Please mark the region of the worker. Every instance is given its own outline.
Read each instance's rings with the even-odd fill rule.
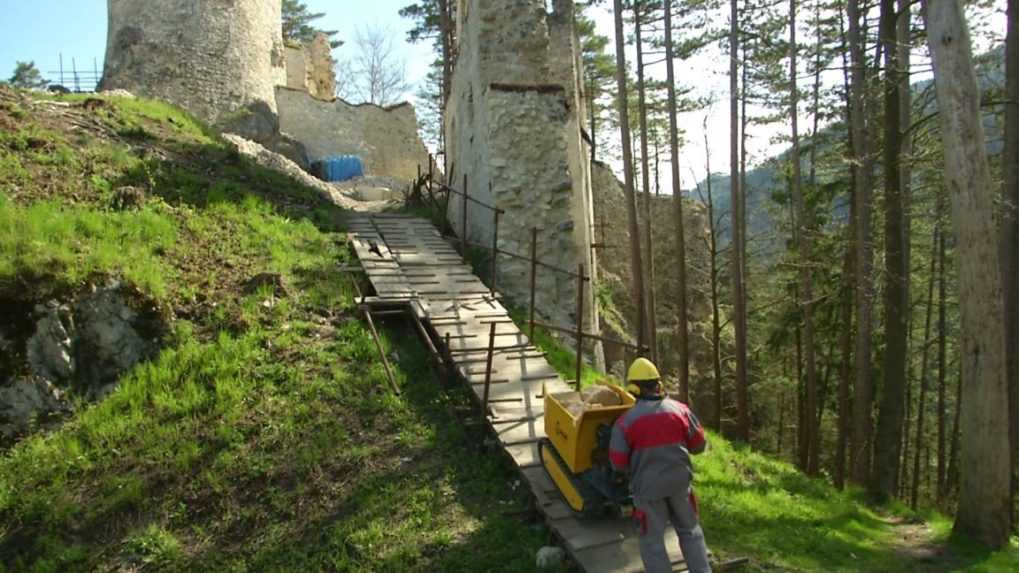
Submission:
[[[671,522],[677,533],[686,564],[691,573],[710,573],[706,544],[698,518],[697,502],[692,488],[693,468],[690,455],[704,452],[707,444],[702,426],[688,406],[665,396],[659,373],[655,365],[645,358],[638,358],[630,367],[627,376],[628,390],[637,397],[637,402],[626,414],[618,418],[612,430],[609,455],[612,466],[617,472],[628,472],[634,507],[633,516],[639,532],[641,556],[647,573],[665,573],[673,570],[664,539],[665,527]]]

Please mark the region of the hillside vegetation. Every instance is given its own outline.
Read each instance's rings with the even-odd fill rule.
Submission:
[[[502,509],[520,509],[526,500],[510,486],[513,475],[499,457],[478,453],[483,442],[465,431],[455,413],[466,409],[465,396],[442,392],[415,342],[390,329],[384,343],[394,359],[403,398],[390,396],[373,341],[356,317],[349,277],[337,271],[347,260],[341,211],[311,190],[248,162],[189,116],[159,102],[117,98],[64,98],[57,106],[2,92],[0,144],[0,296],[8,309],[71,294],[114,276],[130,284],[163,315],[169,325],[159,357],[129,372],[109,399],[97,404],[80,403],[59,428],[20,440],[0,458],[0,569],[15,571],[132,570],[472,570],[505,567],[527,570],[543,534],[501,513]],[[244,288],[249,278],[267,272],[282,275],[285,293],[271,286]]]
[[[508,463],[470,421],[469,394],[434,377],[419,344],[399,322],[383,325],[383,345],[393,361],[401,396],[391,395],[374,344],[357,315],[350,280],[338,268],[351,260],[343,232],[344,213],[312,190],[251,163],[186,114],[158,102],[117,98],[66,98],[52,104],[0,90],[0,306],[5,312],[83,291],[112,278],[125,282],[166,321],[158,356],[130,370],[110,396],[95,404],[76,398],[72,413],[7,446],[0,459],[0,571],[531,571],[536,550],[550,540],[540,522],[526,517],[528,496]],[[721,557],[748,556],[754,571],[905,571],[917,565],[895,542],[896,520],[865,508],[852,493],[840,493],[784,464],[712,437],[713,449],[698,461],[703,517],[710,546]],[[948,564],[955,570],[1005,571],[1019,565],[1019,548],[992,557],[953,546]],[[539,340],[561,369],[571,369],[571,357],[548,336]],[[263,273],[279,274],[279,283],[250,286],[249,279]],[[934,518],[931,544],[946,536],[944,520]]]

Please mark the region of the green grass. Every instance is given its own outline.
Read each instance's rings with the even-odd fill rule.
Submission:
[[[144,98],[136,98],[90,94],[37,94],[38,99],[68,102],[74,104],[81,104],[89,100],[102,100],[110,104],[97,110],[102,117],[113,121],[117,128],[118,134],[130,138],[153,139],[158,137],[158,127],[173,131],[196,142],[208,144],[220,140],[213,130],[190,114],[180,108],[161,101]]]
[[[150,101],[113,99],[94,113],[122,140],[63,134],[60,126],[28,113],[21,128],[39,135],[40,143],[0,146],[27,169],[15,193],[0,192],[0,294],[30,303],[76,290],[89,281],[118,277],[176,315],[157,357],[134,368],[104,402],[91,404],[75,399],[75,410],[60,427],[27,437],[0,454],[0,571],[79,571],[102,570],[239,571],[339,570],[344,571],[530,571],[535,551],[547,540],[547,531],[501,512],[525,507],[526,497],[507,463],[464,428],[456,413],[471,407],[466,389],[444,392],[428,367],[423,348],[399,325],[382,329],[386,352],[391,354],[402,397],[391,395],[373,340],[356,316],[350,279],[336,269],[347,261],[339,210],[282,175],[256,167],[213,139],[203,140],[204,127],[189,128],[181,113]],[[244,288],[248,278],[267,271],[282,274],[289,293]],[[114,208],[116,189],[125,184],[144,190],[143,205],[127,211]],[[56,149],[65,144],[71,155],[57,161],[30,154],[36,149]],[[161,151],[142,158],[131,141],[140,138]],[[75,171],[77,185],[68,185],[65,170]]]
[[[710,548],[727,558],[751,557],[750,571],[821,571],[870,572],[929,571],[892,547],[895,533],[894,515],[916,516],[903,507],[870,508],[865,502],[865,494],[859,490],[838,491],[823,480],[808,478],[791,465],[754,452],[711,434],[709,451],[694,459],[696,470],[695,486],[700,502],[702,522]],[[950,519],[932,512],[925,516],[934,532],[929,543],[944,544],[948,555],[944,561],[932,565],[931,571],[1003,572],[1019,570],[1019,539],[1014,539],[1009,550],[990,553],[964,541],[949,541]]]
[[[790,465],[747,450],[711,435],[711,450],[696,459],[696,489],[701,499],[703,524],[710,546],[730,556],[750,556],[759,570],[774,568],[808,571],[908,571],[908,566],[885,547],[891,529],[878,515],[867,509],[852,494],[836,491],[824,482],[806,477]]]
[[[395,367],[404,398],[390,396],[372,341],[361,323],[346,320],[331,338],[311,336],[320,328],[300,320],[299,304],[264,307],[249,305],[255,325],[238,337],[223,333],[210,343],[198,340],[186,325],[179,326],[171,344],[156,361],[138,367],[106,401],[86,409],[57,432],[25,440],[0,460],[0,556],[16,570],[86,570],[98,566],[97,549],[110,548],[114,559],[175,566],[188,570],[342,570],[346,571],[473,570],[527,571],[544,534],[498,512],[523,507],[524,499],[508,485],[514,476],[499,456],[481,450],[464,457],[477,443],[449,413],[451,404],[467,405],[465,395],[443,396],[416,340],[399,338],[385,343],[402,357]]]
[[[46,281],[50,289],[59,291],[79,286],[88,278],[101,274],[121,276],[155,298],[166,296],[172,276],[167,265],[160,258],[160,253],[172,247],[178,238],[175,222],[164,210],[154,207],[133,212],[111,213],[89,208],[72,207],[53,202],[43,202],[25,206],[16,205],[0,198],[0,291],[11,293],[23,279],[32,282]]]

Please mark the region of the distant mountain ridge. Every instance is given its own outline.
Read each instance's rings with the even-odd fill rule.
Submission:
[[[781,237],[776,237],[774,231],[778,226],[769,207],[775,204],[769,200],[775,191],[782,191],[787,184],[783,180],[780,170],[787,161],[788,148],[780,153],[765,160],[758,166],[747,170],[746,175],[747,196],[746,201],[748,240],[752,243],[768,242],[762,248],[771,250],[780,246]],[[1003,90],[1005,80],[1004,59],[1004,45],[977,57],[976,62],[977,79],[985,99]],[[721,219],[720,240],[722,245],[728,243],[730,235],[728,214],[731,210],[731,176],[721,173],[711,173],[710,178],[716,221],[721,213],[727,215]],[[1000,154],[1003,147],[1003,131],[992,110],[984,108],[984,124],[988,153],[993,156]],[[819,142],[819,155],[824,155],[845,131],[844,122],[838,121],[820,130],[817,135]],[[820,169],[823,164],[819,162],[818,185],[834,184],[846,173]],[[708,177],[698,182],[696,188],[684,192],[691,198],[706,204]],[[809,168],[809,150],[813,138],[803,136],[801,140],[804,179]],[[928,79],[912,84],[912,91],[915,98],[928,92],[933,80]],[[935,113],[938,108],[932,92],[930,98],[923,106],[922,111],[924,115]],[[848,212],[844,204],[831,206],[835,212]],[[914,121],[920,120],[914,108]]]

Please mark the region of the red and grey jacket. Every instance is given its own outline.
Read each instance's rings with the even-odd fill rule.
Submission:
[[[651,398],[641,397],[631,409],[617,420],[613,428],[609,453],[610,462],[617,471],[629,471],[631,489],[634,496],[647,499],[659,499],[685,493],[692,480],[693,470],[690,454],[702,452],[705,444],[704,431],[699,421],[686,404],[667,398]]]

